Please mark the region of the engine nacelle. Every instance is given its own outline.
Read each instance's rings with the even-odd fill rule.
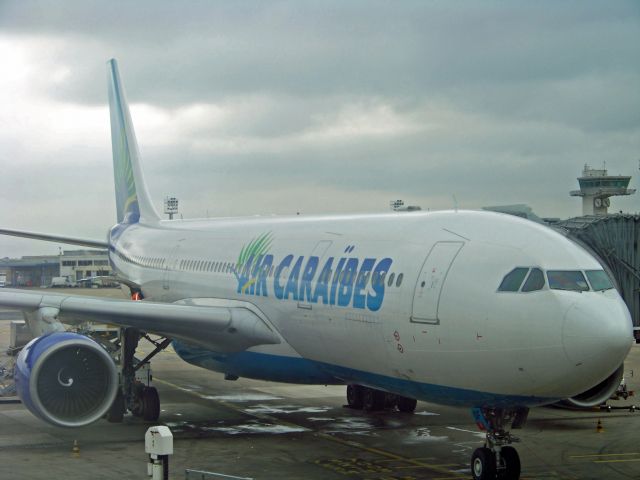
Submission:
[[[118,389],[118,373],[114,362],[106,350],[88,337],[70,332],[57,332],[34,339],[23,348],[18,357],[15,368],[15,381],[17,393],[23,403],[33,414],[46,421],[57,426],[68,427],[80,427],[91,423],[102,417],[111,407]]]
[[[616,391],[622,382],[624,371],[624,364],[623,364],[608,377],[597,385],[582,393],[571,398],[565,400],[561,403],[571,407],[586,408],[590,408],[604,404]]]

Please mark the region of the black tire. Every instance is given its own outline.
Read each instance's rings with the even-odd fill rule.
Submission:
[[[145,421],[157,421],[159,417],[160,413],[160,401],[158,393],[156,388],[152,387],[145,387],[142,393],[143,417]]]
[[[347,400],[349,408],[358,409],[363,409],[363,387],[359,385],[351,384],[347,386],[346,393]]]
[[[134,402],[133,406],[130,410],[133,416],[139,417],[143,417],[144,411],[144,407],[142,393],[141,391],[139,395]]]
[[[415,411],[417,404],[417,400],[408,397],[398,396],[397,399],[397,407],[400,412],[408,413],[412,413]]]
[[[513,447],[507,446],[502,447],[500,456],[501,458],[501,466],[503,467],[500,478],[504,480],[519,480],[521,471],[521,465],[518,453]]]
[[[475,450],[471,459],[471,472],[474,480],[496,480],[496,461],[495,456],[489,448],[483,447]]]
[[[122,423],[123,421],[125,410],[124,397],[120,388],[117,393],[113,403],[110,409],[106,415],[106,420],[111,423]]]
[[[363,387],[363,407],[365,411],[378,411],[384,409],[385,401],[386,397],[386,393],[384,392],[366,387]]]

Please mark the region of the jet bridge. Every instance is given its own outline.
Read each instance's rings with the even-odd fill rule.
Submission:
[[[640,239],[640,214],[613,214],[611,215],[592,215],[573,218],[556,223],[552,226],[571,238],[586,247],[599,258],[613,276],[616,282],[620,293],[629,308],[632,317],[636,342],[640,343],[640,253],[638,247]]]

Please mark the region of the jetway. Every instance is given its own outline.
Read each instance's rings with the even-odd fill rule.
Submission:
[[[613,214],[601,216],[592,215],[573,218],[556,223],[552,226],[558,229],[570,238],[585,246],[603,262],[615,279],[619,290],[631,313],[636,341],[640,343],[640,257],[638,246],[640,239],[640,214]]]

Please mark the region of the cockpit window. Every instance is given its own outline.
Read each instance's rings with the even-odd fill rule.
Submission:
[[[585,272],[593,290],[599,291],[603,290],[612,289],[613,286],[608,276],[604,270],[588,270]]]
[[[514,269],[506,275],[499,286],[498,291],[511,292],[517,292],[519,289],[529,269],[527,268],[518,267]]]
[[[578,291],[589,291],[589,286],[581,271],[569,271],[551,270],[546,272],[550,289]]]
[[[522,292],[529,292],[533,291],[540,290],[544,288],[545,282],[543,271],[538,268],[532,268],[530,273],[527,279],[522,288]]]

